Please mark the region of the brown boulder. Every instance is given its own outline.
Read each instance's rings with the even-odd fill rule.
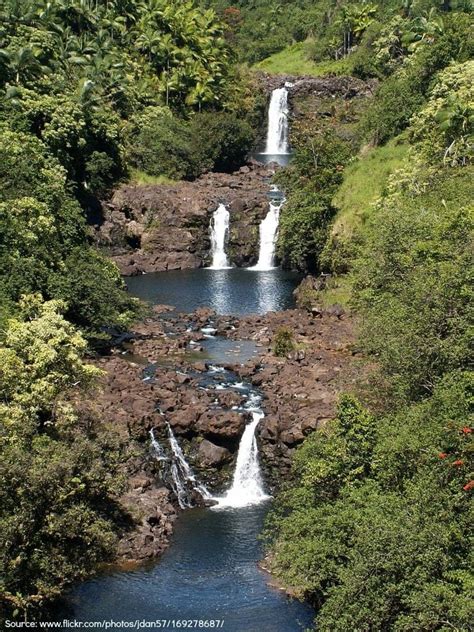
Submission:
[[[225,439],[238,439],[244,431],[246,421],[243,415],[234,411],[211,410],[204,413],[200,417],[196,427],[199,433],[205,436],[218,437]]]
[[[198,457],[201,465],[205,467],[210,466],[210,467],[217,466],[229,461],[232,457],[230,451],[223,447],[218,446],[206,439],[201,441],[199,448]]]

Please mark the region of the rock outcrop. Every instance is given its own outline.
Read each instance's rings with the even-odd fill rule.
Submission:
[[[259,75],[259,83],[264,90],[268,93],[287,84],[289,93],[290,100],[299,97],[309,95],[319,96],[323,98],[327,97],[349,99],[356,97],[362,97],[371,96],[378,82],[373,79],[366,81],[350,76],[329,75],[318,77],[308,75],[270,74],[262,72]]]
[[[227,250],[230,260],[239,267],[253,265],[258,259],[259,225],[268,211],[268,180],[274,172],[270,169],[253,162],[233,174],[209,173],[192,182],[181,182],[171,185],[124,185],[116,190],[111,200],[103,203],[103,222],[95,226],[95,237],[98,245],[106,250],[125,276],[158,271],[198,268],[210,264],[210,223],[212,215],[220,203],[225,203],[230,213],[230,232]]]

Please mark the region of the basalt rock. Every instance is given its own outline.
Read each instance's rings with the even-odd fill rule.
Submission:
[[[198,452],[198,457],[201,467],[217,467],[231,460],[232,456],[231,452],[224,447],[218,446],[206,439],[201,441]]]
[[[217,410],[208,410],[201,415],[196,425],[197,431],[207,438],[221,440],[229,440],[237,444],[248,420],[244,414],[233,411]]]
[[[290,99],[297,97],[305,96],[309,94],[326,98],[327,97],[349,99],[360,96],[369,96],[373,94],[378,82],[375,80],[364,81],[354,77],[348,76],[330,76],[318,77],[301,75],[297,76],[286,74],[268,74],[263,72],[259,74],[259,83],[268,94],[277,89],[287,85]]]
[[[117,190],[109,201],[103,203],[103,222],[95,226],[95,238],[99,246],[107,250],[124,275],[134,275],[156,271],[198,268],[210,263],[210,224],[213,213],[220,203],[224,203],[230,211],[230,232],[227,247],[228,253],[233,265],[246,266],[254,264],[258,260],[259,224],[269,210],[268,193],[268,178],[272,171],[255,162],[232,174],[210,173],[192,182],[181,182],[171,185],[124,185]]]
[[[163,487],[156,487],[153,480],[142,476],[130,480],[130,490],[120,498],[120,504],[130,513],[130,526],[125,528],[117,550],[117,557],[120,562],[138,562],[155,557],[166,549],[173,529],[173,523],[177,516],[177,512],[171,501],[169,490]]]

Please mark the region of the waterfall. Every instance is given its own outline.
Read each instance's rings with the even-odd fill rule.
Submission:
[[[288,154],[288,91],[286,87],[277,89],[273,90],[269,106],[268,115],[268,127],[265,153],[271,155]]]
[[[169,441],[172,456],[170,469],[171,477],[171,486],[178,500],[179,506],[183,509],[193,507],[193,493],[196,492],[204,499],[209,500],[213,498],[205,486],[197,481],[196,477],[190,466],[187,462],[183,453],[169,424],[167,424],[168,429]],[[152,428],[150,434],[152,447],[158,460],[165,461],[169,460],[166,456],[162,447],[156,439]]]
[[[198,482],[194,473],[185,458],[183,453],[169,424],[168,425],[169,441],[173,457],[171,467],[172,485],[178,499],[178,502],[181,508],[189,508],[193,506],[192,499],[189,498],[190,492],[194,491],[199,493],[204,500],[210,500],[212,497],[206,487]]]
[[[211,245],[212,263],[210,267],[212,269],[225,269],[230,267],[225,250],[226,239],[228,235],[230,214],[225,205],[221,203],[213,214],[210,225],[211,237]]]
[[[278,204],[270,203],[270,209],[266,216],[262,221],[259,228],[260,239],[259,254],[259,258],[257,264],[251,267],[250,270],[262,271],[271,270],[274,266],[274,260],[276,243],[278,235],[279,219],[280,211],[283,201]]]
[[[157,460],[160,461],[166,461],[167,459],[166,455],[162,447],[155,437],[153,428],[149,432],[151,440],[153,451]]]
[[[246,426],[240,442],[237,458],[236,466],[231,487],[223,497],[217,499],[217,503],[216,508],[234,507],[233,508],[243,507],[260,503],[270,497],[264,493],[263,483],[258,458],[258,448],[255,433],[257,425],[264,416],[261,410],[254,408],[252,411],[253,420]]]

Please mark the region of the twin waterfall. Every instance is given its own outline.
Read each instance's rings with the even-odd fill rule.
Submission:
[[[212,262],[211,269],[225,269],[229,268],[229,264],[225,249],[226,242],[228,238],[230,214],[225,205],[221,203],[216,210],[213,215],[210,226],[211,238],[211,244]]]
[[[192,508],[195,504],[196,493],[215,508],[237,508],[257,504],[269,498],[265,493],[258,458],[258,448],[255,434],[257,426],[264,415],[259,408],[251,408],[253,420],[246,427],[240,441],[233,480],[231,488],[222,496],[213,496],[205,486],[198,481],[191,467],[187,461],[171,428],[168,423],[168,438],[170,449],[170,458],[167,457],[164,450],[155,437],[152,429],[150,432],[151,442],[154,455],[159,462],[169,463],[170,483],[181,509]]]

